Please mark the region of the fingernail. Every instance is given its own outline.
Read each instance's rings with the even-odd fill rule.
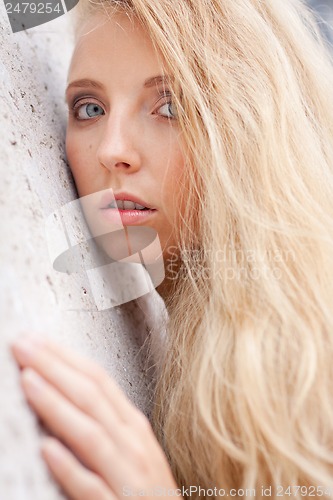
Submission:
[[[47,438],[43,438],[42,443],[41,450],[42,448],[42,453],[46,455],[48,459],[52,461],[52,463],[57,464],[62,462],[64,453],[62,448],[59,442],[57,442],[54,438],[46,437]]]
[[[14,351],[15,356],[20,360],[18,361],[26,362],[31,361],[36,351],[36,347],[37,347],[35,343],[31,342],[29,338],[25,337],[26,338],[19,338],[15,340],[12,344]]]
[[[32,359],[38,349],[42,347],[43,345],[42,341],[37,337],[20,337],[15,340],[12,344],[15,349],[15,353],[19,355],[20,359],[23,360],[28,361]]]
[[[25,388],[29,395],[36,395],[43,389],[43,385],[44,385],[42,377],[39,376],[34,370],[30,369],[25,369],[22,374],[22,379],[24,384],[24,388]]]

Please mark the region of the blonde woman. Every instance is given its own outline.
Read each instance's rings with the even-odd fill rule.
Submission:
[[[24,389],[32,406],[56,437],[43,443],[43,455],[53,474],[69,497],[80,500],[169,495],[200,497],[240,496],[305,498],[333,495],[333,105],[333,61],[308,8],[299,0],[126,0],[96,2],[81,0],[76,10],[76,44],[69,72],[67,154],[80,197],[109,188],[121,197],[144,204],[149,210],[132,224],[150,226],[159,233],[167,276],[157,290],[164,299],[169,314],[165,351],[159,368],[151,425],[101,369],[50,343],[17,342],[12,351],[23,370]]]

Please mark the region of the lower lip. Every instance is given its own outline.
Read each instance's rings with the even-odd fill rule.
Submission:
[[[144,210],[125,210],[119,209],[110,208],[106,209],[101,209],[103,217],[108,221],[115,224],[119,224],[119,217],[123,225],[129,225],[144,222],[154,215],[158,211],[154,209]]]

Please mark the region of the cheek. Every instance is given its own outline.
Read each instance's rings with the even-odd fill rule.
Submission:
[[[167,180],[167,191],[168,191],[167,195],[170,201],[170,196],[176,200],[181,192],[183,188],[182,189],[183,183],[183,178],[185,170],[185,159],[181,151],[177,150],[174,154],[172,160],[169,165],[168,169]]]
[[[169,129],[162,128],[158,131],[158,135],[151,142],[151,146],[150,150],[153,154],[156,161],[165,173],[166,166],[172,175],[173,176],[177,176],[177,172],[182,166],[184,162],[184,158],[186,157],[186,149],[185,144],[182,138],[177,125],[171,126],[169,124]]]
[[[173,199],[172,208],[172,213],[174,222],[177,227],[182,224],[183,217],[185,213],[189,200],[188,201],[189,189],[189,170],[191,167],[191,163],[189,153],[184,149],[178,148],[174,163],[173,164],[168,177],[169,199]]]
[[[186,196],[183,197],[184,193],[184,180],[183,178],[185,170],[185,160],[182,154],[175,150],[169,163],[167,171],[163,177],[163,187],[162,192],[163,204],[163,208],[167,217],[170,226],[174,226],[179,224],[180,213],[184,214],[184,205],[186,202]]]

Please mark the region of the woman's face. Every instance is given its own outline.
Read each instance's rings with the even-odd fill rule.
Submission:
[[[108,20],[98,12],[82,26],[72,58],[68,76],[69,87],[66,94],[69,112],[66,140],[67,159],[74,177],[79,196],[82,197],[111,188],[115,196],[122,191],[128,194],[125,198],[130,200],[132,195],[144,201],[143,205],[156,209],[147,215],[129,222],[127,217],[123,225],[144,225],[155,229],[158,233],[163,253],[166,257],[169,248],[175,245],[173,230],[177,211],[181,210],[177,200],[182,188],[181,178],[184,171],[184,157],[178,123],[174,115],[175,111],[168,95],[168,83],[151,79],[166,74],[161,58],[157,58],[148,35],[136,20],[134,26],[125,14],[118,13]]]

